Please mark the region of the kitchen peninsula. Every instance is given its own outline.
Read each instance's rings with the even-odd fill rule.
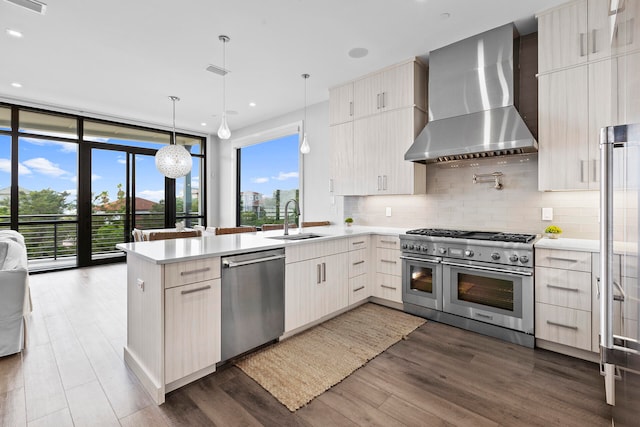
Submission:
[[[311,229],[318,237],[298,241],[280,239],[282,231],[274,231],[119,244],[119,248],[127,252],[127,342],[124,352],[125,360],[157,404],[164,403],[165,394],[215,371],[221,359],[221,257],[284,248],[286,268],[284,291],[285,320],[283,337],[290,336],[371,299],[392,307],[401,308],[400,252],[398,235],[406,230],[393,228],[329,226]],[[370,280],[373,274],[380,280]]]

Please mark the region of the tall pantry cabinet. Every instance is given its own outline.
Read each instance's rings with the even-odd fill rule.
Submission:
[[[640,121],[640,108],[622,108],[619,104],[623,93],[635,92],[633,96],[640,96],[640,44],[637,39],[640,34],[640,16],[637,9],[640,2],[624,2],[618,10],[610,10],[611,2],[607,0],[578,0],[572,1],[538,15],[539,67],[538,83],[539,87],[539,166],[538,183],[540,191],[565,190],[595,190],[599,188],[599,134],[602,127],[612,125]]]
[[[334,195],[420,194],[426,192],[426,165],[405,161],[404,154],[426,123],[427,112],[427,78],[426,67],[415,58],[395,65],[334,88],[330,89],[330,114],[331,172],[330,189]]]

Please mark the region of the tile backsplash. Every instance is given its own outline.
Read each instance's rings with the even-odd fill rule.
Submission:
[[[455,163],[427,165],[427,194],[412,196],[347,196],[344,201],[345,216],[352,216],[358,224],[412,228],[423,227],[451,228],[517,232],[541,234],[548,225],[555,224],[563,229],[563,237],[591,239],[599,239],[599,191],[549,192],[539,192],[537,188],[538,167],[536,154],[523,156],[514,156],[476,161],[464,161]],[[473,174],[488,174],[502,171],[503,190],[496,190],[491,182],[473,184]],[[638,201],[628,200],[616,207],[617,212],[636,213]],[[541,221],[542,207],[553,207],[553,221]],[[386,216],[387,207],[391,208],[391,217]],[[624,205],[632,207],[626,210]]]

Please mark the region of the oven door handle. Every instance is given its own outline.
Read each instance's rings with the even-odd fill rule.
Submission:
[[[506,269],[502,269],[490,267],[474,265],[470,265],[445,261],[441,261],[443,265],[446,265],[471,269],[483,270],[488,271],[502,273],[513,274],[523,276],[533,276],[533,272],[528,272],[514,271]]]
[[[405,256],[400,256],[399,258],[404,260],[420,262],[440,263],[442,262],[441,258],[421,258]]]

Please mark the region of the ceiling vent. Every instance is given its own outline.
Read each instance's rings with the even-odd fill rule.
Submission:
[[[229,70],[225,70],[224,68],[213,65],[209,65],[206,69],[208,71],[221,76],[224,76],[229,73]]]
[[[47,5],[38,1],[34,0],[4,0],[10,3],[22,7],[31,11],[44,15],[46,10]]]

